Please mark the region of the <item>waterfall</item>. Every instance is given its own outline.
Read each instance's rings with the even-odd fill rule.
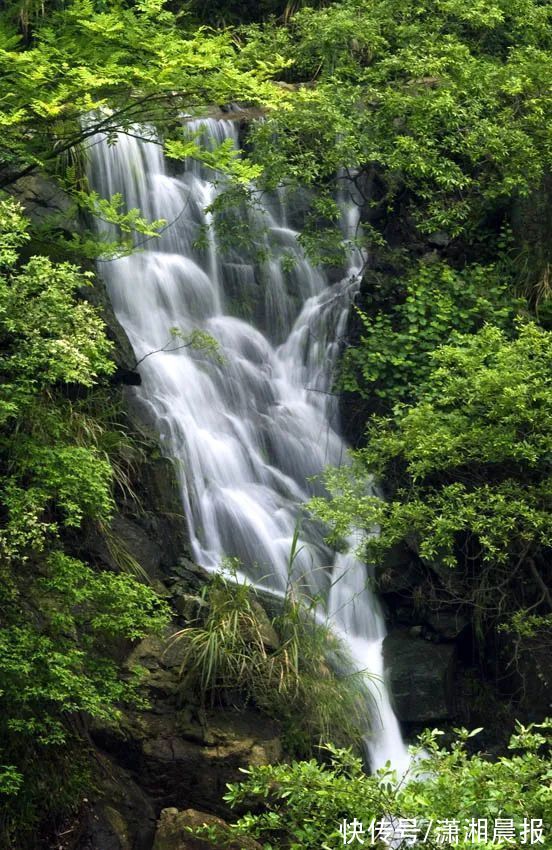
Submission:
[[[160,145],[121,134],[115,146],[98,137],[91,147],[90,182],[106,198],[120,191],[129,208],[138,207],[149,220],[163,218],[169,223],[159,238],[149,239],[131,256],[99,263],[117,318],[126,331],[138,360],[142,383],[133,392],[158,433],[163,452],[175,460],[195,559],[209,569],[218,569],[226,556],[238,558],[249,580],[278,594],[288,583],[290,550],[303,504],[322,486],[311,480],[327,466],[345,462],[346,447],[339,434],[336,399],[331,393],[334,369],[362,259],[351,251],[350,267],[340,281],[331,284],[326,273],[308,262],[298,244],[294,223],[300,213],[301,197],[281,191],[259,199],[255,207],[236,211],[255,238],[256,250],[237,241],[221,250],[207,209],[221,191],[205,168],[190,162],[169,173]],[[386,631],[379,603],[369,588],[367,569],[352,553],[336,553],[325,543],[320,525],[307,517],[300,525],[300,548],[293,564],[294,577],[310,593],[326,597],[325,615],[348,647],[356,668],[379,678],[367,703],[371,731],[366,740],[367,754],[374,769],[389,760],[399,771],[405,769],[407,756],[383,680],[382,642]],[[203,132],[218,143],[231,137],[237,145],[236,121],[206,119]],[[201,348],[183,347],[182,339],[199,329],[217,340],[221,358]],[[355,206],[350,197],[341,199],[344,230],[350,232],[356,225]],[[191,129],[202,132],[198,122]]]

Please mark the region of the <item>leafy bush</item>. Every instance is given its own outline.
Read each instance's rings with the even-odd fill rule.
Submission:
[[[86,717],[105,719],[115,715],[121,702],[140,699],[137,677],[124,678],[112,655],[113,640],[133,640],[167,625],[167,607],[150,588],[130,576],[97,571],[63,551],[63,536],[71,529],[79,529],[85,519],[100,525],[108,520],[113,506],[114,474],[104,445],[120,446],[120,438],[106,438],[106,424],[92,416],[83,400],[72,404],[66,396],[67,385],[78,388],[82,397],[114,369],[104,325],[96,310],[80,298],[80,288],[90,284],[89,277],[70,264],[55,264],[45,257],[34,257],[22,267],[18,262],[18,250],[26,240],[26,223],[14,201],[0,201],[0,340],[2,345],[0,401],[0,843],[7,847],[16,835],[19,847],[36,846],[36,825],[75,805],[90,779],[82,752]]]
[[[148,587],[123,574],[97,573],[78,560],[54,550],[41,564],[37,574],[28,576],[24,597],[21,591],[10,594],[11,612],[4,611],[3,627],[0,631],[0,662],[2,718],[0,725],[3,735],[15,732],[20,736],[29,738],[29,743],[62,745],[68,738],[67,716],[81,712],[93,717],[107,719],[117,713],[116,704],[136,697],[136,681],[121,679],[117,665],[109,656],[109,642],[117,638],[136,639],[149,630],[158,630],[166,625],[166,607]],[[21,604],[41,615],[42,623],[21,618]],[[8,600],[2,593],[0,600],[3,608]]]
[[[472,231],[488,212],[497,210],[516,193],[524,197],[537,187],[551,166],[547,132],[551,116],[550,7],[535,0],[495,0],[471,7],[463,1],[424,0],[414,5],[408,0],[346,0],[319,8],[300,9],[284,37],[272,37],[283,57],[293,63],[287,75],[298,82],[317,84],[300,86],[290,99],[287,109],[274,112],[257,130],[257,155],[273,184],[283,179],[323,186],[334,181],[339,169],[356,166],[367,175],[375,170],[383,179],[383,199],[366,194],[366,209],[381,200],[385,209],[402,204],[425,233],[444,229],[451,235]],[[252,29],[250,55],[270,44],[266,30]]]
[[[470,755],[469,739],[479,731],[457,730],[457,739],[450,749],[439,747],[439,730],[427,731],[420,737],[421,747],[405,781],[397,782],[389,767],[372,776],[365,775],[361,761],[346,751],[330,748],[331,762],[323,765],[315,761],[252,768],[243,783],[229,786],[225,799],[232,805],[250,809],[231,827],[237,838],[246,837],[258,839],[266,850],[285,847],[295,850],[336,849],[345,845],[386,847],[391,839],[396,847],[420,846],[461,848],[509,846],[504,834],[513,837],[514,845],[536,843],[543,847],[551,848],[550,821],[552,813],[551,767],[549,758],[552,724],[549,720],[541,725],[518,728],[509,745],[510,753],[494,760],[483,754]],[[216,840],[218,830],[204,828],[201,832]]]
[[[199,692],[204,700],[214,702],[235,693],[281,723],[288,750],[301,754],[309,753],[314,745],[326,740],[339,742],[361,741],[363,704],[367,698],[362,675],[340,672],[333,666],[339,658],[341,671],[347,670],[348,660],[340,641],[326,624],[321,623],[315,615],[315,603],[309,606],[298,598],[290,587],[278,615],[270,619],[258,602],[250,585],[218,575],[204,588],[203,603],[196,623],[176,633],[172,640],[183,643],[182,677],[186,692]]]
[[[511,294],[511,281],[494,266],[470,265],[459,271],[435,259],[421,261],[415,269],[394,285],[400,292],[367,292],[365,311],[358,311],[363,325],[359,344],[346,350],[341,383],[344,389],[359,392],[362,397],[372,399],[377,396],[389,406],[401,401],[410,401],[418,395],[432,370],[431,353],[457,333],[477,332],[487,321],[501,327],[512,327],[516,303]]]
[[[109,375],[115,368],[109,355],[112,347],[105,335],[103,322],[93,307],[78,297],[79,288],[90,285],[90,277],[69,264],[55,264],[45,257],[33,257],[25,266],[17,267],[17,250],[28,238],[20,208],[11,201],[1,201],[0,207],[0,338],[2,345],[1,367],[4,379],[0,388],[0,453],[10,459],[0,482],[0,502],[3,512],[3,527],[0,531],[0,552],[5,559],[28,558],[31,552],[43,550],[51,538],[63,527],[79,526],[84,517],[106,519],[112,507],[111,492],[112,474],[108,460],[91,443],[76,445],[69,408],[58,388],[68,384],[91,388],[101,376]]]
[[[352,466],[328,471],[326,482],[332,495],[329,501],[319,497],[311,502],[315,511],[332,526],[334,536],[340,536],[353,527],[381,529],[379,536],[366,536],[367,556],[377,560],[400,541],[414,548],[426,563],[460,568],[450,586],[458,601],[473,606],[476,622],[492,613],[496,618],[518,607],[547,605],[547,552],[552,542],[550,455],[552,440],[552,334],[530,323],[520,326],[517,337],[511,341],[500,329],[488,325],[478,333],[457,338],[456,344],[441,347],[432,356],[432,371],[416,404],[397,406],[392,418],[374,417],[368,425],[366,447],[354,453]],[[368,479],[373,475],[386,482],[391,495],[388,503],[369,494]],[[446,569],[438,573],[446,581]]]

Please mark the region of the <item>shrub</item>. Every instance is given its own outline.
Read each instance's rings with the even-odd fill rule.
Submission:
[[[517,337],[511,341],[500,329],[488,325],[478,333],[458,338],[455,344],[439,348],[432,357],[432,370],[425,387],[416,403],[396,407],[393,418],[373,417],[368,426],[366,447],[354,453],[352,465],[328,471],[326,481],[332,497],[313,499],[312,506],[316,513],[331,525],[335,538],[355,527],[365,529],[367,555],[376,562],[397,543],[407,543],[428,564],[457,570],[451,591],[455,602],[473,606],[476,625],[490,616],[498,619],[519,607],[532,607],[536,613],[548,604],[547,553],[552,541],[550,455],[552,440],[552,334],[529,322],[520,326]],[[371,476],[386,482],[390,497],[388,503],[370,494],[369,481]],[[374,527],[380,527],[379,536],[369,534]],[[446,569],[438,572],[446,583]]]
[[[358,312],[362,326],[359,344],[346,350],[343,362],[341,384],[344,389],[358,392],[364,398],[379,397],[389,409],[398,402],[411,401],[420,394],[432,370],[432,352],[441,345],[453,340],[456,334],[477,332],[488,321],[497,326],[512,329],[517,304],[511,293],[511,283],[502,268],[472,264],[459,271],[434,258],[422,261],[411,271],[394,283],[392,292],[368,291],[366,309]]]
[[[427,731],[420,737],[421,747],[407,777],[400,783],[389,766],[371,777],[364,774],[362,763],[346,750],[329,749],[331,760],[329,765],[311,761],[251,768],[244,782],[229,786],[225,799],[233,806],[250,809],[231,827],[237,838],[245,836],[259,840],[266,850],[284,847],[294,850],[315,850],[354,846],[398,847],[419,846],[464,848],[510,846],[504,835],[513,836],[514,846],[535,843],[543,847],[552,848],[550,829],[552,799],[549,753],[552,723],[548,721],[538,726],[519,727],[509,744],[509,754],[493,760],[481,752],[471,756],[467,741],[480,731],[457,730],[457,739],[449,750],[438,745],[439,730]],[[217,827],[200,831],[216,841]]]

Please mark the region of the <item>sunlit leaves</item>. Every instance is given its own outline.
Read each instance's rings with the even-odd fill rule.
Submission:
[[[174,159],[183,160],[189,157],[198,160],[214,171],[231,177],[238,183],[248,184],[258,177],[262,171],[262,167],[258,164],[251,163],[246,157],[240,156],[238,151],[235,147],[232,139],[227,139],[211,150],[202,148],[198,140],[193,138],[185,140],[166,140],[165,145],[165,150],[168,157]]]
[[[369,843],[372,825],[385,821],[392,827],[387,834],[400,844],[399,819],[418,826],[422,836],[427,832],[436,846],[470,848],[474,843],[465,829],[474,817],[487,822],[491,837],[496,818],[511,819],[512,829],[522,836],[525,820],[538,819],[544,824],[544,846],[550,846],[545,833],[552,802],[549,750],[552,724],[547,720],[542,724],[525,727],[518,723],[507,755],[492,759],[485,753],[471,753],[467,742],[483,730],[455,729],[455,739],[449,748],[442,746],[439,739],[444,734],[438,729],[424,731],[406,779],[398,781],[389,763],[374,775],[366,775],[360,760],[353,757],[350,752],[328,747],[327,758],[322,765],[313,761],[255,767],[247,771],[244,781],[229,786],[225,799],[234,807],[247,810],[231,828],[238,841],[256,839],[268,848],[286,846],[311,850],[344,846],[343,824],[349,823],[348,839],[352,834],[353,821],[363,830],[355,844]],[[446,824],[457,824],[456,834],[447,839]],[[223,840],[216,828],[211,831],[211,840]],[[205,827],[197,832],[204,836],[209,834]]]
[[[457,338],[456,343],[441,347],[432,355],[432,365],[417,402],[396,407],[392,418],[375,418],[369,423],[366,447],[355,453],[352,466],[328,471],[326,481],[332,499],[314,499],[313,508],[340,535],[355,527],[380,528],[379,538],[368,537],[366,543],[370,555],[377,559],[396,543],[407,541],[425,561],[463,567],[474,551],[480,564],[514,565],[520,557],[536,558],[552,544],[552,486],[549,473],[552,444],[552,334],[532,324],[520,326],[518,336],[511,340],[497,327],[486,326],[478,333]],[[369,475],[379,476],[397,487],[388,503],[370,495]]]
[[[307,8],[298,12],[286,37],[271,35],[283,55],[293,60],[292,79],[304,84],[288,102],[289,109],[273,114],[267,126],[258,128],[259,160],[265,162],[268,177],[275,181],[279,176],[317,184],[332,180],[339,166],[376,167],[387,185],[390,206],[405,189],[410,193],[409,209],[423,232],[444,228],[452,237],[464,232],[470,220],[478,220],[484,207],[491,208],[517,194],[526,195],[537,185],[552,162],[547,134],[552,116],[552,74],[549,6],[531,2],[500,2],[472,4],[461,2],[372,2],[349,0],[319,9]],[[270,36],[256,27],[251,29],[251,43],[261,50],[270,43]]]
[[[373,399],[378,396],[389,406],[402,401],[410,401],[422,391],[432,367],[431,353],[455,334],[477,331],[486,322],[494,322],[498,327],[512,328],[517,303],[511,294],[512,285],[503,267],[472,264],[459,271],[433,256],[417,264],[401,278],[397,277],[383,299],[376,280],[369,279],[365,300],[366,311],[358,311],[362,326],[360,339],[357,345],[346,350],[343,363],[341,385],[346,390],[359,392],[364,398]]]
[[[240,61],[238,46],[227,32],[215,32],[202,28],[190,31],[158,2],[148,2],[128,8],[110,3],[101,11],[85,0],[75,1],[35,22],[32,43],[23,47],[9,37],[0,42],[0,76],[2,80],[2,122],[9,131],[0,142],[1,158],[13,165],[3,176],[4,186],[16,178],[17,174],[36,164],[48,168],[63,151],[87,144],[94,130],[94,121],[81,122],[85,115],[104,109],[103,118],[96,121],[97,129],[108,133],[129,128],[135,123],[154,123],[160,130],[177,125],[183,112],[204,109],[206,104],[243,101],[271,107],[285,99],[285,93],[269,81],[288,63],[282,56],[260,57],[251,65]],[[74,125],[74,130],[53,145],[52,122],[58,118]],[[221,167],[231,164],[226,151],[221,149]],[[11,27],[0,19],[0,29],[5,36]]]

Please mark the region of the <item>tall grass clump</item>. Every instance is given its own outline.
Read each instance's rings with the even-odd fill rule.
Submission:
[[[209,705],[221,704],[232,700],[255,707],[281,724],[284,742],[288,751],[295,756],[311,755],[314,748],[329,741],[337,745],[359,746],[362,736],[366,732],[364,715],[368,692],[364,673],[354,672],[345,647],[317,611],[319,607],[316,600],[309,600],[296,593],[291,582],[283,599],[274,598],[274,607],[278,609],[276,616],[270,617],[258,601],[255,589],[235,576],[216,575],[204,588],[197,618],[187,627],[173,635],[171,643],[180,642],[182,654],[181,672],[183,689],[200,694],[203,703]]]

